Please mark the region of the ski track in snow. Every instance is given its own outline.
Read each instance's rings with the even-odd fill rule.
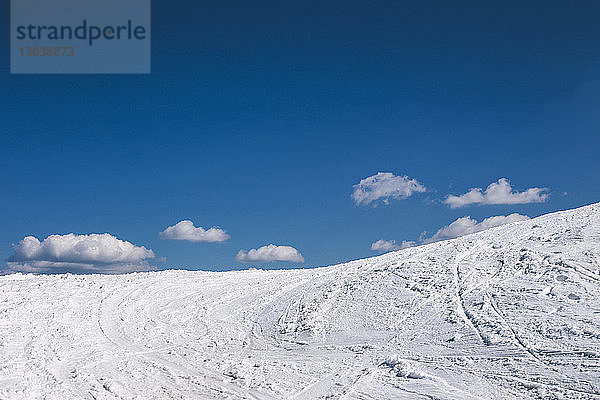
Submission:
[[[482,399],[600,399],[600,203],[487,230],[480,233],[325,268],[269,271],[253,270],[220,273],[214,272],[171,271],[122,275],[8,275],[0,277],[0,399]]]

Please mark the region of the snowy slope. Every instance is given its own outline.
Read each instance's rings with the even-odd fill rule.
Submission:
[[[223,273],[176,271],[110,276],[39,276],[18,274],[0,277],[0,399],[306,399],[329,398],[368,399],[453,399],[600,398],[600,203],[582,208],[556,213],[459,238],[330,267],[308,270],[227,272]]]

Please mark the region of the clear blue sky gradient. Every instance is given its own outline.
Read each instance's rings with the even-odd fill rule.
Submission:
[[[478,219],[515,212],[532,216],[600,201],[600,2],[590,0],[469,2],[397,1],[210,2],[153,0],[152,8],[152,75],[9,75],[9,4],[3,1],[0,11],[5,28],[0,36],[0,191],[0,258],[12,255],[12,245],[28,234],[42,239],[51,234],[106,232],[150,249],[168,261],[156,265],[220,270],[245,267],[234,259],[237,251],[271,243],[291,245],[302,251],[308,267],[371,256],[370,244],[379,239],[413,240],[467,214]],[[472,187],[484,187],[501,177],[509,177],[515,188],[548,187],[551,193],[546,203],[509,206],[475,206],[452,210],[439,202],[448,194],[462,194]],[[379,207],[357,207],[350,197],[354,183],[381,170],[416,178],[430,191]],[[232,236],[225,244],[160,241],[158,232],[186,218],[204,227],[221,226]],[[272,268],[286,267],[291,263],[273,263]]]

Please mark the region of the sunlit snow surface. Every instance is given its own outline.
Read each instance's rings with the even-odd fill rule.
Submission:
[[[459,238],[327,268],[283,271],[203,272],[173,271],[112,276],[56,276],[10,275],[0,277],[0,399],[315,399],[319,398],[404,399],[600,398],[600,204],[561,212]]]

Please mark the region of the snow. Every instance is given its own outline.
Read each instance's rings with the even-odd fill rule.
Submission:
[[[371,258],[323,268],[276,271],[253,270],[230,272],[165,271],[122,275],[35,275],[13,274],[0,277],[0,399],[314,399],[323,398],[372,399],[599,399],[600,391],[600,203],[506,225],[456,239],[406,249]]]

